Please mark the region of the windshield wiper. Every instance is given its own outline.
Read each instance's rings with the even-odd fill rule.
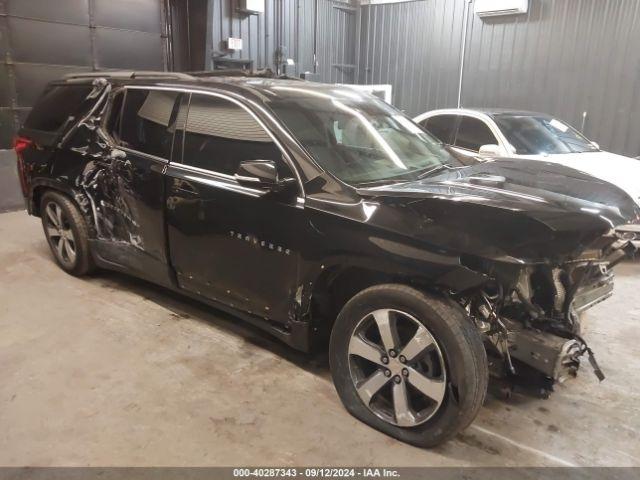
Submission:
[[[407,179],[392,179],[386,178],[388,179],[383,179],[364,182],[356,183],[356,187],[361,188],[366,188],[385,185],[389,185],[407,182]]]
[[[451,167],[447,164],[441,164],[428,170],[418,175],[417,178],[419,180],[423,179],[441,171],[444,169],[448,169]]]
[[[414,181],[410,178],[406,177],[411,173],[416,173],[414,172],[407,173],[394,177],[357,183],[355,183],[358,187],[362,187],[366,188],[389,184],[389,185],[393,184],[404,183]],[[418,175],[415,179],[419,180],[438,172],[444,169],[452,169],[451,165],[447,164],[440,164]]]

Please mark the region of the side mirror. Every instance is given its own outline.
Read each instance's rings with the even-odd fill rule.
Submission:
[[[295,182],[295,179],[289,178],[279,179],[276,165],[274,161],[270,160],[247,160],[241,162],[235,175],[234,176],[237,182],[243,185],[248,186],[265,189],[272,191],[279,191]]]
[[[494,144],[485,144],[487,145],[482,145],[479,150],[479,154],[481,155],[488,156],[500,156],[502,152],[501,153],[501,149],[498,145]]]

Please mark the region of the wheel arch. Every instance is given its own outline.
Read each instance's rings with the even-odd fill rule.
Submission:
[[[328,339],[337,316],[347,302],[361,291],[373,286],[385,284],[396,284],[409,286],[444,298],[446,295],[415,272],[394,268],[383,263],[362,262],[337,263],[321,266],[321,271],[310,285],[308,309],[311,315],[312,327],[315,334],[315,344],[317,348],[323,349],[328,346]]]
[[[87,196],[81,192],[58,180],[50,179],[38,179],[32,183],[30,199],[29,200],[29,213],[37,217],[41,217],[40,206],[43,195],[48,191],[53,191],[64,195],[77,206],[85,219],[91,236],[95,236],[93,215],[91,204]]]

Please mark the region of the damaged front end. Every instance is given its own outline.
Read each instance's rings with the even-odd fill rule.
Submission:
[[[586,355],[598,379],[602,381],[604,377],[591,350],[581,335],[580,314],[613,295],[614,276],[612,269],[618,262],[635,252],[635,246],[630,242],[618,239],[612,234],[601,238],[596,245],[575,258],[554,262],[525,263],[517,262],[497,262],[468,259],[468,265],[494,279],[479,290],[459,296],[459,301],[484,336],[493,376],[510,380],[508,390],[523,380],[525,384],[536,387],[541,395],[547,396],[555,384],[576,376],[582,357]]]
[[[581,360],[586,354],[600,380],[604,377],[580,332],[580,314],[613,294],[613,277],[612,268],[625,257],[633,255],[638,247],[630,233],[640,231],[640,210],[630,197],[612,185],[597,182],[583,173],[552,164],[539,165],[510,159],[501,159],[474,166],[450,170],[431,179],[360,190],[361,195],[375,196],[375,200],[403,206],[394,210],[396,223],[391,225],[399,231],[407,231],[410,224],[413,238],[440,252],[456,252],[463,267],[486,278],[479,286],[471,287],[464,282],[443,276],[438,280],[440,287],[460,303],[484,337],[493,374],[539,388],[547,393],[554,384],[576,375]]]

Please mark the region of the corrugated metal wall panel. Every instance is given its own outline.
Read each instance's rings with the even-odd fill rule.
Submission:
[[[212,18],[209,51],[211,56],[205,64],[212,68],[211,57],[216,56],[225,58],[253,60],[255,69],[268,68],[276,69],[276,51],[282,46],[282,57],[294,59],[295,65],[292,69],[288,68],[287,73],[295,75],[312,66],[312,61],[299,53],[312,51],[312,37],[308,33],[303,36],[299,35],[301,22],[305,25],[308,20],[308,16],[313,14],[313,0],[265,0],[265,13],[256,15],[251,15],[238,11],[235,0],[211,0],[210,5]],[[228,37],[243,38],[243,50],[229,51],[226,44]]]
[[[211,22],[208,55],[225,58],[253,60],[255,68],[265,68],[278,69],[276,54],[281,50],[280,58],[283,62],[290,58],[295,62],[295,66],[286,66],[286,74],[297,76],[304,72],[314,72],[314,26],[316,5],[317,1],[318,21],[317,55],[318,71],[323,82],[353,82],[357,68],[356,55],[357,39],[355,35],[359,24],[357,1],[351,0],[265,0],[265,13],[256,15],[249,15],[238,11],[236,0],[210,0]],[[231,36],[243,39],[243,51],[231,51],[226,49],[226,41]],[[280,63],[281,72],[285,71],[284,65]],[[206,64],[211,68],[211,57]]]
[[[315,15],[314,0],[298,0],[298,19],[297,24],[298,50],[298,73],[309,72],[314,72],[314,35]]]
[[[358,67],[356,60],[356,35],[359,19],[359,7],[347,0],[320,0],[318,11],[318,71],[321,81],[329,83],[354,83],[356,79],[356,74]]]
[[[463,1],[439,0],[429,0],[403,3],[362,6],[361,17],[359,83],[374,84],[393,84],[393,103],[411,114],[417,113],[421,110],[437,108],[455,103],[457,96],[457,83],[461,50]]]
[[[640,118],[640,105],[637,92],[640,87],[640,50],[634,46],[640,45],[639,1],[635,0],[532,0],[527,16],[489,20],[483,20],[474,16],[469,27],[469,46],[466,57],[468,67],[465,71],[463,97],[465,106],[495,106],[536,110],[556,115],[580,128],[586,111],[585,134],[606,148],[633,156],[640,154],[640,138],[635,133],[634,125]],[[494,43],[490,48],[486,48],[486,42]]]
[[[530,0],[530,12],[522,16],[481,19],[472,14],[468,26],[462,101],[465,106],[493,106],[538,110],[554,114],[579,127],[586,111],[585,133],[604,147],[633,156],[640,155],[640,138],[633,127],[640,122],[640,13],[640,0]],[[391,83],[394,87],[394,103],[411,114],[439,107],[456,106],[465,0],[428,0],[357,7],[355,0],[318,0],[317,60],[319,77],[326,82]],[[161,0],[136,0],[144,8],[124,18],[121,13],[130,4],[124,0],[60,0],[55,3],[43,0],[6,0],[0,4],[6,16],[0,18],[0,50],[15,63],[1,66],[0,98],[5,99],[2,107],[24,115],[20,108],[29,106],[32,88],[40,88],[36,77],[45,79],[71,68],[129,67],[164,68],[160,31]],[[280,47],[284,58],[292,58],[296,64],[286,72],[293,75],[313,70],[315,0],[265,0],[266,13],[259,15],[238,14],[235,0],[210,0],[211,27],[207,54],[224,53],[233,58],[251,58],[256,66],[276,68],[275,55]],[[60,35],[46,34],[55,44],[73,38],[73,31],[89,31],[89,5],[95,5],[96,34],[90,42],[70,41],[79,48],[64,46],[53,49],[60,54],[49,55],[44,47],[30,50],[20,36],[32,25],[64,30]],[[117,40],[132,30],[148,41],[133,42],[150,54],[128,55]],[[230,35],[243,38],[243,51],[227,52],[225,42]],[[4,124],[4,144],[11,135]],[[10,118],[10,110],[1,118]]]
[[[540,111],[556,115],[580,129],[586,111],[585,134],[609,150],[633,156],[640,155],[640,139],[635,127],[640,121],[640,35],[640,0],[530,0],[530,9],[527,15],[480,19],[471,12],[468,24],[462,99],[463,106],[513,108]],[[421,0],[416,2],[362,6],[362,16],[359,83],[391,83],[394,87],[394,103],[411,115],[435,108],[456,106],[465,0]]]

